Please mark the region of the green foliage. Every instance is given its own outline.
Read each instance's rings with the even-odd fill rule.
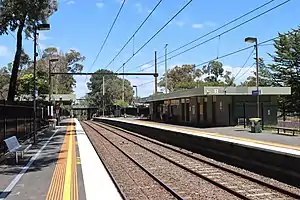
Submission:
[[[190,65],[186,64],[181,66],[182,67],[176,66],[172,69],[168,71],[167,75],[168,79],[168,89],[170,92],[183,89],[188,89],[195,88],[197,84],[194,80],[201,77],[202,73],[201,69],[196,69],[195,65]],[[159,87],[165,87],[165,83],[166,77],[165,79],[166,74],[163,74],[163,75],[159,83],[158,82]]]
[[[47,22],[48,18],[57,10],[57,0],[32,0],[28,1],[16,0],[2,0],[0,3],[0,34],[8,34],[8,30],[14,31],[24,25],[24,29],[27,36],[31,36],[33,34],[34,26],[38,23],[43,23]]]
[[[26,38],[33,37],[35,26],[42,23],[46,23],[48,19],[57,9],[57,0],[32,0],[28,1],[22,0],[2,0],[0,3],[0,35],[7,34],[11,31],[17,31],[16,38],[17,42],[16,47],[16,51],[13,64],[11,71],[11,75],[8,95],[7,100],[9,101],[13,101],[16,93],[17,81],[19,68],[23,65],[22,61],[26,62],[26,58],[22,58],[23,51],[22,48],[23,32],[25,32]]]
[[[212,61],[207,64],[209,65],[204,66],[203,69],[203,73],[208,75],[205,79],[206,82],[213,83],[211,82],[215,83],[219,82],[219,77],[222,77],[224,72],[223,65],[221,62],[217,61]]]
[[[9,81],[10,77],[9,70],[5,67],[1,67],[0,70],[0,100],[2,99],[6,99],[8,90]]]
[[[180,90],[186,89],[190,89],[202,86],[225,86],[234,85],[234,79],[232,76],[231,72],[227,71],[226,70],[224,75],[223,63],[217,61],[212,61],[206,66],[201,69],[196,69],[196,65],[188,65],[176,66],[172,69],[168,71],[168,89],[170,92]],[[165,78],[166,74],[163,74],[162,78],[161,78],[159,83],[159,87],[165,87]]]
[[[29,94],[33,95],[34,87],[34,75],[32,74],[25,74],[20,78],[19,82],[21,87],[20,86],[19,94]],[[39,95],[42,94],[48,94],[49,90],[49,85],[47,81],[48,76],[47,73],[46,73],[42,71],[37,71],[37,75],[36,79],[37,87]]]
[[[300,112],[300,52],[300,26],[298,29],[293,31],[286,34],[279,34],[279,39],[275,40],[274,46],[276,50],[274,55],[270,55],[273,59],[274,63],[269,66],[271,72],[273,76],[273,84],[279,86],[287,86],[291,87],[292,92],[290,96],[283,97],[280,103],[283,106],[290,112]]]
[[[259,86],[274,86],[273,79],[273,75],[269,66],[265,65],[264,60],[263,58],[259,58],[259,63],[258,68],[259,74]],[[245,81],[240,84],[242,86],[246,86],[250,87],[252,86],[256,86],[256,72],[254,71],[252,76],[249,76]]]
[[[123,108],[128,106],[128,102],[126,102],[122,100],[116,100],[114,104],[115,105],[119,106]]]
[[[51,72],[79,72],[83,69],[83,65],[80,63],[86,58],[80,54],[80,52],[75,51],[71,51],[67,53],[58,52],[58,51],[55,47],[51,47],[44,50],[41,60],[37,60],[37,87],[39,90],[39,94],[48,94],[50,89],[49,74],[49,60],[55,58],[59,60],[50,64]],[[57,75],[51,77],[53,85],[53,94],[68,94],[73,93],[73,88],[76,84],[74,77],[69,75]],[[34,63],[30,62],[30,66],[19,72],[18,89],[18,94],[32,94],[33,88],[33,64]]]
[[[93,74],[90,79],[90,82],[87,83],[88,87],[91,92],[88,95],[89,100],[90,98],[91,104],[91,105],[96,106],[102,106],[103,99],[106,106],[115,105],[116,101],[122,99],[122,86],[123,80],[117,76],[112,73],[111,71],[103,69],[96,71],[96,74]],[[125,79],[124,84],[124,99],[127,104],[132,102],[134,92],[132,87],[129,81]],[[109,73],[109,75],[104,75],[105,81],[105,93],[103,97],[103,74],[101,73]]]

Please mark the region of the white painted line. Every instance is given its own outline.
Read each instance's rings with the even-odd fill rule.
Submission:
[[[57,132],[59,130],[56,130],[53,134],[47,141],[39,150],[29,161],[22,169],[20,173],[15,177],[7,187],[5,190],[0,193],[0,200],[4,200],[6,197],[6,193],[10,193],[14,187],[19,181],[29,168],[32,164],[37,158],[43,150],[48,144]]]
[[[84,184],[86,196],[86,200],[97,200],[101,199],[118,200],[122,200],[122,199],[119,193],[102,163],[92,145],[84,131],[78,120],[74,119],[76,126],[76,132],[77,138],[80,157],[81,162],[81,166]]]

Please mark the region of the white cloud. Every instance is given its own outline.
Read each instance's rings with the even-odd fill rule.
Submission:
[[[0,57],[6,57],[10,55],[11,53],[8,48],[8,47],[1,45],[0,46]]]
[[[68,1],[66,4],[68,5],[75,4],[75,1],[71,0],[72,1]]]
[[[96,3],[96,5],[98,8],[102,8],[104,5],[104,3],[103,2],[100,2]]]
[[[192,28],[199,29],[203,28],[203,24],[198,24],[200,23],[196,24],[192,24]]]
[[[176,25],[180,27],[184,26],[185,22],[183,21],[175,20],[173,23]]]
[[[224,65],[224,67],[223,65],[224,71],[228,71],[232,72],[232,76],[235,77],[235,83],[239,84],[241,82],[245,81],[249,76],[253,75],[253,72],[254,68],[249,66],[246,66],[242,68],[243,67],[233,67],[228,65]]]
[[[138,13],[142,13],[143,12],[143,8],[141,4],[140,3],[136,3],[135,5],[135,9],[136,8]]]

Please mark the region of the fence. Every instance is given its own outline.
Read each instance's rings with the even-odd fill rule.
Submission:
[[[0,101],[0,155],[6,152],[6,146],[4,142],[5,139],[12,136],[16,136],[20,142],[24,141],[32,136],[33,130],[33,119],[34,113],[33,106],[28,104],[21,103],[15,104],[8,103],[4,101]],[[44,118],[46,114],[44,111],[45,109],[41,107],[37,107],[37,129],[40,129],[45,123]]]

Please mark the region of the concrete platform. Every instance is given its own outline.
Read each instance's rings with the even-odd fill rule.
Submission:
[[[299,171],[300,161],[300,153],[299,140],[299,136],[294,136],[277,135],[267,132],[257,134],[247,132],[249,131],[238,127],[201,129],[153,122],[140,120],[116,118],[94,118],[95,121],[100,121],[148,136],[149,137],[187,149],[227,163],[241,167],[257,173],[259,173],[299,187],[300,185],[300,175]]]
[[[101,178],[96,174],[91,174],[99,169],[99,165],[95,164],[95,159],[100,161],[98,157],[92,154],[96,154],[92,146],[89,142],[86,135],[82,130],[78,121],[73,119],[62,120],[61,126],[57,126],[56,129],[51,131],[47,130],[38,135],[37,143],[30,148],[25,154],[25,158],[21,159],[18,165],[15,164],[13,157],[7,159],[2,163],[0,163],[0,200],[4,199],[13,200],[42,199],[53,200],[64,199],[81,200],[100,199],[121,199],[117,191],[106,189],[110,186],[115,188],[108,175],[102,174]],[[104,189],[99,189],[100,183],[107,185]],[[90,180],[92,175],[95,180]],[[98,186],[98,190],[94,189]]]
[[[265,130],[261,133],[250,133],[249,128],[244,128],[243,126],[231,127],[202,128],[197,128],[185,126],[174,125],[154,122],[151,121],[141,120],[134,118],[130,119],[122,118],[108,118],[106,119],[115,120],[126,121],[143,125],[147,125],[167,129],[172,129],[176,130],[180,132],[186,132],[199,135],[210,135],[215,136],[220,138],[224,138],[233,139],[239,141],[243,141],[252,143],[284,148],[294,150],[300,150],[300,135],[293,136],[291,133],[290,135],[284,134],[277,134],[277,132],[273,132],[269,130]]]

